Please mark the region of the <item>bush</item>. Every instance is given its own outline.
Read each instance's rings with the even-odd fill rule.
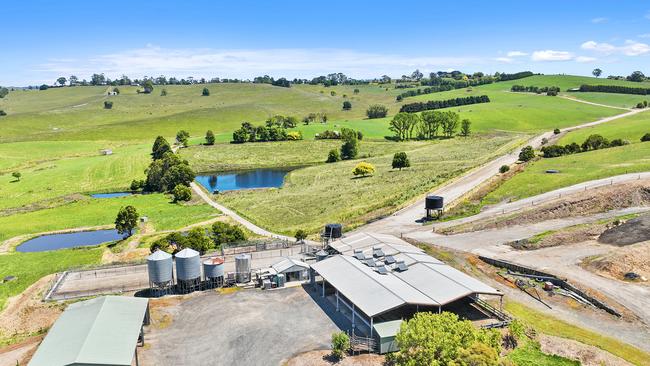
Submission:
[[[48,85],[44,84],[43,84],[39,86],[39,90],[46,90],[50,87]]]
[[[388,108],[382,105],[378,104],[374,104],[369,106],[366,112],[367,117],[370,119],[381,118],[386,117],[386,116],[388,112]]]
[[[192,197],[192,192],[190,188],[182,184],[177,184],[172,191],[174,202],[185,201],[190,201]]]
[[[332,90],[330,93],[331,96],[336,96],[336,92]]]
[[[357,88],[355,88],[353,92],[355,94],[359,94],[359,89]]]
[[[535,156],[535,152],[531,146],[525,146],[521,151],[518,157],[520,161],[525,162],[532,160]]]
[[[397,152],[399,153],[395,153],[393,159],[392,164],[392,168],[394,169],[398,168],[401,172],[402,168],[410,167],[410,162],[406,153],[407,152]]]
[[[291,131],[287,133],[287,140],[294,141],[303,139],[302,133],[299,131]]]
[[[630,143],[629,141],[618,138],[619,139],[615,139],[610,142],[610,146],[613,147],[628,145]]]
[[[6,116],[7,114],[4,110],[0,110],[0,116]]]
[[[491,101],[487,95],[483,95],[481,96],[475,96],[461,97],[452,99],[444,100],[432,100],[425,102],[417,102],[403,105],[400,109],[400,112],[404,112],[413,113],[428,110],[432,110],[452,107],[472,104],[481,103],[487,103]]]
[[[167,94],[168,94],[166,89],[162,89],[161,92],[160,96],[167,96]]]
[[[187,234],[186,239],[186,247],[190,248],[197,251],[201,254],[203,254],[214,247],[213,243],[210,238],[206,233],[205,229],[201,227],[195,227],[190,230]]]
[[[642,109],[644,108],[644,104],[641,102],[639,102],[636,106],[637,109]]]
[[[555,128],[553,131],[554,134],[556,135],[561,133],[560,129],[559,128]]]
[[[113,102],[111,101],[104,101],[104,109],[112,109],[113,105]]]
[[[609,147],[610,144],[608,140],[602,136],[598,134],[592,134],[584,141],[581,147],[583,151],[596,150],[605,148]]]
[[[205,139],[206,141],[206,145],[214,145],[215,141],[215,136],[212,130],[208,130],[206,133]]]
[[[210,92],[208,88],[206,87],[204,87],[202,91],[202,96],[209,96],[210,94]]]
[[[130,185],[130,190],[133,191],[138,191],[144,188],[145,184],[145,181],[141,179],[139,180],[133,180]]]
[[[329,151],[326,163],[332,163],[337,162],[341,160],[340,155],[338,150],[334,149],[333,149]]]
[[[642,142],[646,142],[650,141],[650,133],[645,133],[647,134],[644,134],[640,140]]]
[[[375,173],[375,168],[372,164],[365,162],[359,162],[361,163],[357,164],[353,170],[353,174],[356,176],[360,176],[364,177],[369,176]]]
[[[350,340],[348,335],[344,332],[333,333],[331,338],[332,348],[332,356],[338,359],[342,359],[350,348]]]
[[[295,233],[295,235],[294,236],[297,242],[301,242],[305,240],[307,238],[307,234],[305,230],[301,229],[298,229]]]
[[[503,174],[509,171],[510,169],[511,168],[507,165],[503,165],[499,168],[499,172],[502,174]]]
[[[222,244],[246,240],[246,236],[243,230],[238,226],[233,225],[223,222],[215,222],[212,226],[212,235],[214,243],[218,246],[222,245]]]
[[[343,145],[341,147],[341,151],[340,156],[342,160],[349,160],[354,159],[357,157],[359,148],[358,145],[358,140],[355,138],[351,139],[349,139],[345,141]]]
[[[343,110],[350,110],[352,107],[352,105],[350,101],[344,101],[343,104]]]

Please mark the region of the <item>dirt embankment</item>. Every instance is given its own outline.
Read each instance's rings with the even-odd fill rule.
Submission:
[[[600,366],[604,365],[613,366],[631,366],[632,364],[610,353],[593,346],[588,345],[572,340],[542,334],[538,336],[541,348],[544,353],[556,355],[579,361],[584,366]]]
[[[579,225],[562,230],[531,238],[519,240],[509,243],[514,249],[528,250],[532,250],[563,245],[567,245],[574,244],[596,239],[603,231],[607,229],[608,224],[598,223],[587,225]]]
[[[641,276],[633,282],[637,283],[650,285],[650,255],[650,240],[616,249],[604,255],[586,260],[582,264],[584,268],[595,272],[601,275],[619,280],[625,280],[625,274],[631,272]]]
[[[628,220],[628,221],[617,226],[609,228],[602,233],[598,239],[599,242],[612,245],[623,246],[650,240],[650,215],[642,215],[642,216]]]
[[[570,195],[522,212],[517,214],[482,220],[442,230],[441,232],[446,234],[459,233],[499,228],[504,228],[515,225],[522,225],[563,218],[588,215],[631,207],[650,206],[650,180],[642,180],[637,182],[625,184],[620,186],[604,187]]]
[[[316,351],[310,351],[294,356],[283,365],[290,366],[368,366],[379,366],[384,365],[385,358],[386,357],[374,354],[365,354],[354,356],[348,356],[339,361],[334,361],[330,360],[329,356],[332,352],[325,350],[320,350]]]

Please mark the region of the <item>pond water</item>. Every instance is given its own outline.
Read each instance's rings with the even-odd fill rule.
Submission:
[[[283,185],[285,176],[289,173],[289,170],[273,169],[257,169],[255,170],[236,172],[224,172],[200,175],[196,176],[195,180],[210,192],[218,191],[220,192],[225,191],[259,188],[265,188],[280,187]]]
[[[111,198],[129,196],[133,194],[129,192],[114,192],[112,193],[101,193],[91,194],[90,196],[93,198]]]
[[[19,252],[37,252],[84,246],[90,246],[123,239],[123,236],[114,229],[107,229],[105,230],[87,231],[67,233],[43,235],[26,241],[15,248]]]

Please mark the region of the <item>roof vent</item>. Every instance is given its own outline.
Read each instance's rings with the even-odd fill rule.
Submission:
[[[377,265],[377,264],[374,259],[370,258],[371,259],[367,259],[365,263],[370,267],[376,267]]]
[[[394,264],[396,261],[394,257],[390,255],[385,257],[385,263],[391,265],[389,264]]]
[[[383,257],[384,255],[384,253],[381,247],[376,246],[374,247],[373,248],[373,256],[376,257]]]
[[[408,270],[408,266],[406,265],[404,261],[400,261],[396,262],[396,269],[401,272]]]
[[[357,252],[356,251],[354,256],[359,260],[362,261],[366,259],[364,253],[361,251]]]
[[[385,275],[389,272],[385,265],[382,265],[377,267],[376,266],[375,271],[376,271],[380,274]]]

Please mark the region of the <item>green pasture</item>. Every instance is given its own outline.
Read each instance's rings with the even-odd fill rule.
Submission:
[[[599,134],[610,140],[620,138],[628,141],[633,144],[640,143],[640,138],[647,133],[650,133],[650,109],[637,114],[623,118],[618,119],[602,124],[568,133],[557,142],[563,145],[575,142],[580,144],[590,135],[595,134]]]
[[[448,179],[484,162],[497,153],[502,153],[520,143],[522,136],[498,135],[465,138],[458,138],[425,143],[413,142],[398,143],[401,150],[408,153],[412,167],[400,171],[391,169],[392,154],[380,155],[367,158],[330,164],[323,164],[296,170],[287,175],[284,187],[277,189],[228,192],[218,195],[217,199],[259,225],[277,232],[292,234],[299,228],[315,232],[326,222],[343,222],[348,228],[390,213]],[[374,165],[377,170],[373,177],[355,178],[352,174],[353,167],[361,161],[365,161]]]

